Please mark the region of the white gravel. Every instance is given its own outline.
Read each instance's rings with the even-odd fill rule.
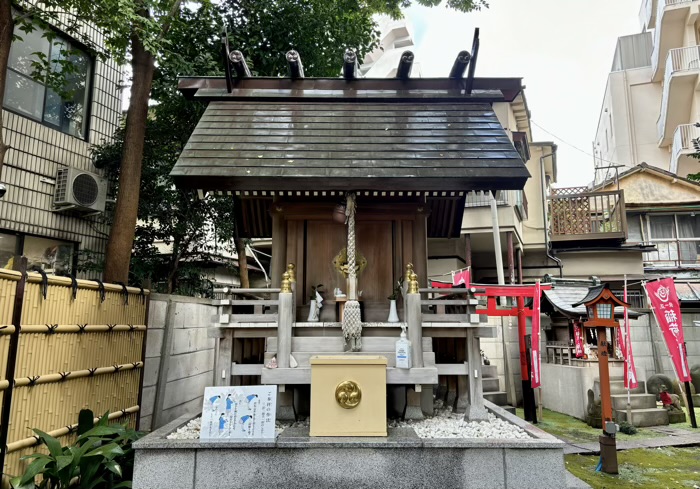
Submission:
[[[419,421],[407,421],[393,420],[389,422],[389,427],[412,427],[420,438],[456,438],[527,439],[531,437],[522,429],[489,413],[489,420],[481,422],[468,422],[464,420],[464,415],[453,413],[451,407],[443,408],[441,402],[437,401],[435,405],[435,415]]]
[[[179,428],[165,437],[168,439],[180,439],[184,440],[199,439],[201,424],[201,416],[192,420],[185,425]],[[276,421],[275,425],[276,435],[279,435],[282,431],[288,427],[308,426],[308,419],[296,422],[284,422]]]
[[[526,439],[531,438],[524,430],[489,413],[489,420],[482,422],[465,422],[463,414],[452,413],[451,407],[443,408],[441,402],[437,401],[435,405],[435,415],[419,421],[411,421],[389,420],[389,427],[412,427],[420,438],[455,438]],[[201,418],[196,418],[167,436],[167,439],[199,439],[199,434],[201,423]],[[296,422],[276,422],[276,434],[278,435],[288,427],[309,426],[308,419]]]

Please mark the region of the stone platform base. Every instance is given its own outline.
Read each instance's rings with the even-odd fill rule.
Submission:
[[[670,424],[685,423],[686,421],[686,415],[684,412],[676,411],[670,411],[668,412],[669,422]]]
[[[411,428],[389,429],[389,437],[360,438],[344,437],[317,438],[308,436],[308,428],[288,428],[275,440],[251,442],[183,440],[166,440],[166,436],[190,420],[191,416],[183,417],[152,433],[133,445],[136,451],[133,489],[253,489],[283,487],[303,489],[345,487],[356,489],[400,488],[405,489],[436,487],[443,489],[482,488],[514,489],[519,488],[557,489],[568,487],[563,459],[564,443],[491,404],[488,408],[500,417],[526,429],[532,438],[523,440],[485,439],[420,439]]]

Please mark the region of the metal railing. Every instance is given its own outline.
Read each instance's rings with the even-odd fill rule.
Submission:
[[[550,235],[553,242],[583,239],[626,239],[627,229],[623,190],[592,193],[579,191],[586,188],[575,188],[573,189],[557,189],[555,193],[548,198],[549,204]]]
[[[650,242],[656,246],[656,251],[644,253],[643,258],[645,267],[654,268],[697,268],[700,264],[700,253],[698,253],[700,242],[700,238],[682,238],[678,239],[665,239],[651,240]]]
[[[522,219],[526,221],[528,212],[527,201],[524,192],[520,190],[506,190],[497,192],[496,201],[497,205],[507,205],[517,208],[521,214]],[[489,191],[472,191],[466,194],[465,208],[490,207],[491,202],[491,196]]]
[[[666,61],[660,114],[657,123],[658,138],[661,140],[665,137],[667,116],[670,93],[671,77],[678,73],[686,71],[695,71],[700,70],[700,46],[691,46],[689,47],[678,48],[669,50]]]
[[[662,23],[664,12],[667,7],[686,3],[690,4],[694,0],[658,0],[656,9],[655,26],[654,33],[653,48],[651,60],[652,64],[652,73],[656,73],[659,66],[660,58],[660,40],[662,28]]]
[[[672,156],[670,166],[670,171],[673,173],[677,173],[678,169],[678,161],[681,155],[683,154],[695,152],[693,141],[696,139],[700,138],[700,129],[693,124],[684,124],[677,127],[674,134],[672,149]]]

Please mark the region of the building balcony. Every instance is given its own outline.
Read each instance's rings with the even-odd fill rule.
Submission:
[[[592,193],[587,187],[553,189],[548,201],[549,209],[550,239],[554,246],[559,242],[584,241],[613,241],[622,242],[627,238],[627,226],[623,190]]]
[[[662,80],[664,75],[663,62],[666,58],[670,50],[684,45],[684,36],[689,18],[700,11],[700,0],[656,0],[656,11],[654,21],[654,47],[651,60],[652,68],[652,80],[658,82]]]
[[[689,102],[693,97],[698,81],[698,75],[700,75],[700,46],[692,46],[683,48],[671,49],[668,53],[666,61],[660,113],[657,123],[657,128],[660,148],[668,146],[672,143],[675,129],[680,125],[688,123],[689,109]]]
[[[674,133],[672,148],[672,155],[670,165],[670,171],[673,173],[679,174],[679,168],[686,165],[679,164],[682,159],[696,152],[693,141],[700,138],[700,129],[693,124],[684,124],[678,126]]]
[[[524,192],[520,190],[504,190],[496,192],[496,204],[499,206],[508,206],[514,208],[520,220],[527,220],[528,216],[528,204]],[[491,197],[489,192],[479,191],[480,192],[472,191],[467,194],[465,201],[465,208],[469,208],[490,207],[491,203]]]
[[[641,3],[639,15],[640,23],[646,30],[654,28],[656,20],[657,0],[643,0]]]

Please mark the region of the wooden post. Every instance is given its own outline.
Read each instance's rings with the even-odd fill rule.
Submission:
[[[232,374],[231,370],[233,359],[233,345],[234,341],[233,336],[233,329],[227,328],[222,330],[221,337],[217,338],[218,345],[215,370],[215,386],[227,386],[232,385]]]
[[[176,305],[170,297],[166,305],[165,323],[163,330],[163,336],[160,353],[158,377],[156,388],[156,392],[154,400],[151,429],[155,429],[162,426],[163,409],[170,361],[170,357],[172,352],[173,332],[176,310]],[[221,381],[221,372],[223,371],[218,369],[219,365],[218,362],[214,380],[216,385],[229,385]],[[228,363],[222,364],[222,369],[225,368],[230,378],[231,358],[229,354]]]
[[[427,262],[427,220],[430,213],[423,203],[417,210],[413,236],[413,258],[414,270],[418,277],[420,287],[427,287],[428,283]]]
[[[465,264],[466,266],[471,268],[472,266],[472,254],[471,239],[471,235],[466,233],[465,238]],[[474,281],[473,276],[473,271],[472,274],[472,281]]]
[[[10,338],[5,374],[9,384],[3,395],[2,410],[0,421],[0,484],[2,484],[5,463],[7,442],[9,433],[11,409],[17,357],[19,348],[22,312],[26,279],[27,260],[26,257],[15,256],[13,261],[15,270],[19,271],[22,275],[21,279],[16,284],[14,301],[12,313],[12,323],[14,330]]]
[[[280,203],[274,202],[271,210],[272,226],[272,239],[271,262],[270,274],[271,284],[273,288],[280,287],[282,276],[285,270],[287,242],[287,224],[283,214],[283,208]]]
[[[488,413],[484,405],[482,381],[482,371],[480,349],[480,340],[476,335],[474,328],[467,328],[466,347],[467,354],[468,374],[467,379],[468,405],[465,411],[465,421],[488,421]]]
[[[297,293],[296,266],[292,262],[287,265],[287,273],[289,274],[289,278],[292,295],[292,323],[296,321],[296,315]]]
[[[281,284],[281,291],[279,295],[278,324],[278,330],[277,335],[278,339],[277,354],[277,362],[278,368],[289,368],[290,362],[292,335],[293,311],[294,306],[293,299],[293,295],[290,284],[289,273],[285,271]]]
[[[510,284],[515,284],[515,258],[514,245],[513,232],[508,230],[507,235],[507,245],[508,259],[509,281]]]
[[[406,308],[406,319],[408,328],[408,337],[411,342],[412,367],[417,368],[423,367],[422,334],[422,324],[421,301],[421,297],[418,291],[418,284],[416,274],[411,273],[408,292],[406,297],[407,301]]]
[[[613,421],[608,360],[608,344],[605,327],[596,327],[598,339],[598,354],[600,385],[601,407],[601,415],[604,434],[599,437],[601,452],[602,469],[604,473],[618,474],[618,465],[614,434],[611,436],[607,435],[606,425],[606,421]]]
[[[608,361],[608,345],[605,327],[597,327],[598,347],[598,355],[599,369],[601,405],[603,425],[604,426],[605,421],[612,421],[612,409]]]

